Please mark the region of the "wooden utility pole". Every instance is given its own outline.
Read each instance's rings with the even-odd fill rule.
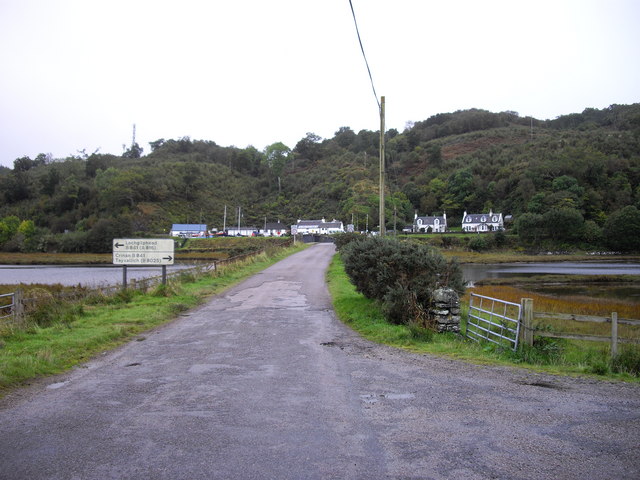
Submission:
[[[223,223],[223,234],[226,230],[226,223],[227,211],[227,207],[225,204],[224,208]]]
[[[379,144],[380,158],[380,171],[379,194],[380,199],[379,210],[379,232],[381,236],[385,236],[385,159],[385,141],[384,137],[385,131],[385,97],[381,95],[380,112],[380,140]]]

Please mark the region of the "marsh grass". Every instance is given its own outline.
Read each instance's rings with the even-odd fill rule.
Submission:
[[[535,293],[519,287],[504,285],[489,285],[469,288],[462,300],[468,303],[470,292],[516,303],[520,303],[522,298],[533,298],[534,312],[559,313],[605,317],[610,317],[612,312],[617,312],[619,318],[634,319],[640,319],[640,304],[635,302],[612,299],[595,299],[585,296],[568,296],[560,298],[553,296]],[[566,320],[562,321],[551,319],[541,319],[535,324],[536,328],[560,332],[594,335],[610,335],[610,324],[590,322],[582,322]],[[640,339],[640,327],[622,324],[618,324],[618,333],[621,338]]]

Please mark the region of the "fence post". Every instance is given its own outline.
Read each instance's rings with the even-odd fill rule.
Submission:
[[[522,342],[529,346],[533,346],[533,299],[529,298],[521,298],[522,317],[522,321],[520,333]]]
[[[122,285],[122,289],[123,291],[127,289],[127,265],[123,265],[122,278],[123,278]]]
[[[18,288],[14,293],[14,297],[13,301],[14,305],[14,319],[17,324],[22,324],[24,320],[24,310],[23,297],[23,293],[22,289]]]
[[[611,358],[615,357],[617,354],[617,348],[618,326],[618,317],[617,312],[612,312],[611,317]]]

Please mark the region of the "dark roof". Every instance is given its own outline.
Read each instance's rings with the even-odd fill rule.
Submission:
[[[496,221],[500,220],[501,213],[492,212],[491,214],[487,213],[479,214],[468,214],[464,217],[463,222],[466,223],[496,223],[492,219],[493,216],[497,217]],[[469,222],[469,218],[471,219]]]
[[[322,224],[324,222],[321,220],[299,220],[297,223],[298,226],[314,226]]]
[[[443,216],[426,216],[422,217],[418,217],[414,220],[414,224],[417,224],[417,220],[421,220],[423,224],[434,224],[435,219],[439,219],[440,221],[441,222],[446,223],[446,218]]]

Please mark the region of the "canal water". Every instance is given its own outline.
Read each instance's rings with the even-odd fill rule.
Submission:
[[[32,265],[27,266],[19,265],[0,265],[0,284],[61,284],[67,286],[74,286],[81,285],[85,287],[94,287],[121,284],[123,277],[123,266],[107,265],[76,266]],[[127,271],[127,277],[128,281],[158,276],[162,275],[162,268],[157,266],[147,267],[136,267],[128,266]],[[192,265],[175,264],[167,266],[168,273],[191,267]]]
[[[525,277],[539,275],[640,275],[640,263],[626,263],[604,262],[593,263],[589,262],[541,262],[539,263],[512,263],[490,264],[466,264],[462,265],[464,277],[467,282],[476,282],[483,279],[492,278]]]
[[[500,278],[528,277],[540,275],[640,275],[640,264],[636,263],[598,262],[542,262],[538,263],[471,264],[461,265],[465,281],[470,285],[485,279]],[[543,284],[527,284],[526,288],[535,292],[557,296],[567,296],[574,295],[587,296],[595,298],[612,298],[628,300],[640,303],[640,282],[612,284],[608,283],[598,284],[587,282],[580,284],[574,284],[562,283],[560,277],[556,283],[551,279]]]

